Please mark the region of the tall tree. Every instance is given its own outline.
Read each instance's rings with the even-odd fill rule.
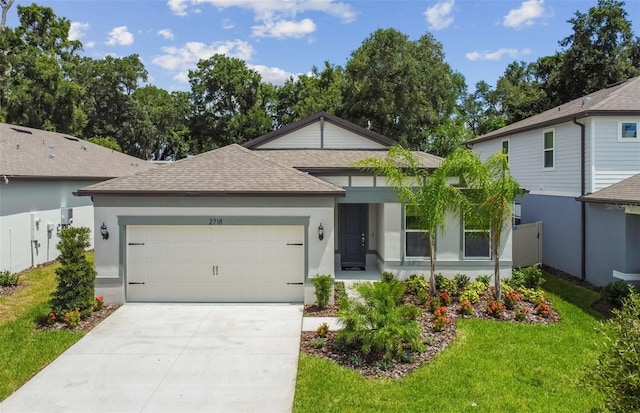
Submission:
[[[496,301],[501,299],[500,254],[503,235],[511,223],[513,203],[516,197],[522,193],[520,186],[510,173],[509,163],[505,154],[498,153],[490,157],[483,163],[475,153],[465,149],[454,153],[444,161],[440,168],[443,175],[451,177],[459,177],[461,181],[461,186],[453,188],[464,196],[464,219],[475,228],[489,230],[489,241],[494,267],[494,292]]]
[[[4,29],[6,26],[6,20],[9,9],[10,9],[14,2],[14,0],[0,0],[0,6],[2,9],[2,15],[0,21],[0,31]]]
[[[378,158],[369,158],[356,162],[355,166],[374,173],[379,176],[384,176],[397,193],[399,198],[411,211],[416,218],[418,227],[425,231],[429,247],[430,277],[429,282],[431,295],[436,295],[435,272],[435,248],[436,234],[445,230],[445,220],[447,212],[456,212],[465,205],[463,195],[449,184],[447,180],[447,170],[439,169],[434,172],[427,170],[412,152],[399,146],[394,146],[389,149],[386,159]]]
[[[591,7],[586,14],[576,10],[574,17],[567,21],[572,24],[573,33],[560,41],[560,45],[565,48],[563,62],[558,75],[560,104],[604,88],[611,84],[621,81],[640,74],[640,52],[638,48],[640,44],[640,39],[634,36],[631,23],[625,10],[623,1],[611,0],[598,0],[597,6]]]
[[[275,93],[273,86],[265,84],[261,81],[261,76],[254,70],[247,68],[244,61],[222,55],[215,55],[212,57],[198,62],[196,70],[189,72],[192,98],[194,109],[190,123],[194,151],[199,152],[234,143],[241,143],[272,130],[273,120],[269,113],[269,109],[272,105]]]
[[[453,113],[456,103],[465,87],[463,77],[453,72],[448,64],[444,62],[444,54],[441,45],[428,33],[414,41],[409,40],[408,36],[394,29],[382,29],[375,32],[352,54],[345,71],[346,82],[342,113],[343,117],[355,123],[396,140],[400,143],[417,149],[429,130],[441,120],[447,118]]]

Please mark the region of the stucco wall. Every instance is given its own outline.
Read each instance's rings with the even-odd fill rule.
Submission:
[[[626,263],[626,242],[627,222],[624,207],[618,209],[615,205],[587,203],[586,208],[587,223],[586,228],[587,243],[586,248],[586,277],[588,281],[596,285],[605,285],[615,280],[612,275],[613,270],[627,272]]]

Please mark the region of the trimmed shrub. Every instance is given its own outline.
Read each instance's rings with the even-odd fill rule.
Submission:
[[[56,246],[60,252],[58,259],[61,265],[55,271],[57,278],[57,287],[52,295],[51,304],[52,310],[58,319],[64,319],[65,313],[78,310],[81,317],[86,316],[92,312],[95,304],[94,294],[96,271],[86,258],[85,251],[90,245],[89,237],[90,233],[89,228],[83,227],[78,228],[70,227],[59,231],[60,242]]]
[[[323,309],[327,308],[329,301],[333,283],[333,279],[331,275],[322,275],[318,274],[313,278],[311,280],[315,288],[316,303],[319,308]]]
[[[470,282],[470,278],[465,274],[456,274],[454,277],[454,281],[456,282],[458,291],[464,291],[469,283]]]
[[[513,269],[511,278],[507,279],[506,283],[514,289],[518,289],[523,287],[531,289],[539,289],[544,282],[541,269],[539,265],[533,265],[533,266],[517,268]]]
[[[481,275],[483,276],[477,276],[475,281],[483,283],[487,288],[490,286],[492,275]]]
[[[429,292],[429,286],[428,282],[425,278],[424,274],[411,274],[406,282],[406,291],[410,294],[418,295],[422,292]]]
[[[613,318],[599,324],[598,329],[604,338],[599,346],[600,354],[596,359],[597,363],[587,375],[587,380],[593,385],[595,389],[605,394],[606,408],[610,411],[617,413],[640,411],[640,348],[640,298],[640,294],[632,289],[627,297],[622,299],[621,308],[613,310]]]
[[[415,351],[424,351],[424,346],[422,342],[420,325],[413,317],[415,311],[405,308],[411,304],[399,305],[406,288],[404,284],[398,281],[387,283],[361,283],[357,288],[362,298],[357,300],[347,298],[343,300],[338,316],[344,327],[337,335],[338,340],[343,340],[347,346],[357,345],[363,354],[380,354],[384,360],[399,359],[407,347]]]
[[[458,285],[456,281],[452,279],[446,279],[444,280],[443,280],[440,287],[438,291],[447,293],[451,296],[457,295],[458,293]]]
[[[10,287],[17,286],[19,282],[19,275],[17,274],[12,274],[8,271],[0,271],[0,286],[3,287]]]
[[[612,305],[617,308],[621,308],[624,299],[630,295],[630,285],[624,281],[620,280],[608,284],[604,287],[603,291],[603,295],[608,302]]]
[[[396,280],[395,276],[393,273],[389,272],[383,272],[381,278],[381,282],[390,282]]]

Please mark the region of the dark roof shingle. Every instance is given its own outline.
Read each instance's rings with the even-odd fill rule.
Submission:
[[[611,185],[605,188],[588,195],[583,196],[579,199],[586,202],[597,202],[626,203],[633,204],[640,203],[640,174],[637,174],[619,182]]]

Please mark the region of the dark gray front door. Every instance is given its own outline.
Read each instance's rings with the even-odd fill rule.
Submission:
[[[366,260],[366,244],[367,224],[368,204],[339,204],[339,242],[341,258],[341,267],[357,267],[364,268]]]

